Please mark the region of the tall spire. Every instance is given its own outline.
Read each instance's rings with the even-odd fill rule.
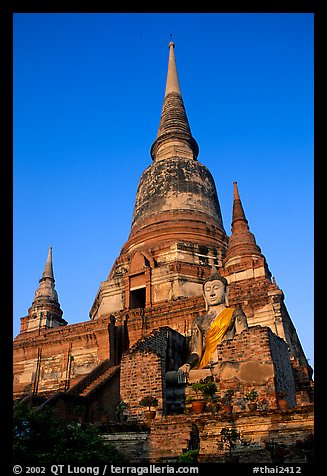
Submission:
[[[49,278],[55,281],[54,278],[52,260],[52,246],[50,246],[48,252],[47,260],[46,263],[43,274],[41,279],[44,278]]]
[[[254,235],[250,232],[247,219],[246,219],[238,189],[237,182],[233,182],[234,190],[233,211],[232,216],[232,235],[230,236],[226,256],[227,261],[232,257],[250,255],[262,256],[260,248],[256,243]]]
[[[175,44],[172,42],[169,43],[169,53],[168,68],[165,94],[160,123],[156,139],[151,148],[151,155],[153,160],[160,160],[168,158],[177,157],[192,159],[196,159],[199,151],[198,146],[195,140],[192,136],[185,109],[181,93],[176,64],[175,56],[174,52]]]

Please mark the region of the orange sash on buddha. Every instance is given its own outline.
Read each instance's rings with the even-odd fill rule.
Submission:
[[[211,325],[206,335],[205,350],[204,354],[198,367],[200,369],[206,366],[210,359],[217,346],[222,340],[226,332],[231,321],[232,316],[235,309],[233,308],[225,308],[216,318]]]

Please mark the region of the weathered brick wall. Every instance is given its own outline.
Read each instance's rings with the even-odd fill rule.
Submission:
[[[272,332],[269,327],[254,326],[236,336],[232,340],[223,342],[218,348],[218,365],[214,371],[215,378],[219,383],[219,389],[222,395],[229,388],[235,389],[234,404],[240,410],[244,405],[244,399],[245,393],[253,389],[257,391],[262,405],[272,408],[276,407],[276,391],[284,390],[288,392],[290,405],[295,405],[295,390],[293,376],[286,343]]]
[[[105,443],[115,446],[125,458],[128,463],[136,464],[145,463],[149,462],[149,431],[147,431],[143,430],[133,431],[121,431],[107,434],[103,435]]]
[[[243,310],[249,319],[251,318],[257,310],[266,305],[268,301],[267,294],[268,291],[271,287],[272,283],[268,278],[264,276],[247,279],[235,282],[231,282],[229,285],[229,303],[232,307],[238,304],[241,304]]]
[[[100,362],[108,358],[110,354],[108,326],[110,320],[108,316],[102,318],[41,332],[20,334],[14,341],[14,395],[18,398],[32,390],[37,364],[38,350],[42,349],[40,380],[39,391],[51,394],[63,388],[67,377],[67,371],[69,352],[74,358],[71,367],[71,386],[95,367]],[[168,326],[184,336],[189,336],[192,323],[195,317],[205,312],[205,305],[203,297],[181,299],[156,305],[142,311],[138,309],[126,311],[120,311],[115,314],[117,327],[127,320],[129,346],[132,347],[138,340],[150,335],[153,329]],[[303,394],[303,402],[307,399],[307,389],[310,379],[303,366],[292,360],[292,366],[296,368],[297,384],[301,385],[301,390]],[[244,359],[248,358],[247,350],[242,348],[237,351]],[[260,279],[258,283],[260,288]],[[250,354],[254,352],[250,350]]]
[[[182,363],[180,351],[183,346],[184,337],[168,327],[161,327],[163,328],[153,330],[148,336],[141,339],[128,351],[123,354],[121,365],[121,387],[120,392],[122,400],[130,405],[130,416],[136,418],[142,416],[144,410],[139,405],[140,400],[145,396],[150,395],[158,399],[159,405],[157,409],[159,413],[163,412],[166,402],[166,384],[165,379],[166,371],[177,369]]]
[[[70,387],[76,383],[99,363],[108,358],[110,354],[109,334],[108,329],[110,316],[99,319],[40,332],[32,332],[19,334],[14,340],[13,347],[14,396],[19,399],[32,391],[34,383],[39,349],[42,351],[40,369],[40,378],[37,392],[51,394],[64,388],[67,377],[68,362],[69,356],[73,356],[70,375]],[[131,348],[140,339],[150,334],[154,328],[170,325],[182,334],[189,332],[192,321],[196,315],[204,309],[204,302],[203,298],[188,299],[178,300],[149,308],[144,314],[138,310],[123,311],[115,313],[116,322],[119,327],[126,319],[128,323],[128,339]]]
[[[139,407],[140,400],[144,397],[150,395],[158,399],[159,406],[157,410],[161,411],[163,407],[163,393],[164,381],[163,374],[164,360],[152,351],[142,350],[131,353],[124,354],[121,364],[121,381],[120,396],[123,401],[130,405],[129,413],[131,417],[142,417],[143,411],[148,409]]]
[[[161,419],[155,420],[151,427],[149,438],[149,460],[152,462],[158,462],[162,461],[166,462],[170,462],[178,461],[178,456],[189,449],[191,438],[192,427],[193,423],[192,418],[184,418],[183,421],[168,417]]]
[[[269,330],[268,334],[269,338],[272,359],[274,364],[275,372],[275,377],[276,391],[277,395],[280,393],[284,393],[290,407],[297,405],[296,404],[296,393],[293,373],[288,350],[287,345],[283,340],[279,338],[275,335]]]
[[[264,442],[272,440],[287,445],[287,454],[284,462],[292,462],[299,461],[306,462],[304,455],[294,448],[296,441],[306,438],[308,435],[313,434],[314,428],[313,407],[300,411],[289,411],[284,413],[277,410],[263,411],[259,411],[252,414],[245,411],[237,413],[231,417],[221,414],[215,417],[202,415],[199,417],[197,425],[199,429],[200,443],[200,461],[214,461],[223,462],[227,452],[226,446],[223,445],[220,433],[223,428],[235,428],[241,435],[242,440],[237,445],[232,454],[239,455],[241,463],[252,462],[271,462],[271,457],[264,447]]]
[[[192,323],[195,317],[205,312],[205,304],[203,296],[194,298],[185,298],[159,304],[153,306],[145,310],[141,315],[138,310],[128,311],[128,328],[130,344],[131,346],[139,339],[151,333],[153,329],[161,327],[168,326],[183,335],[189,335]]]
[[[120,391],[121,399],[131,406],[129,410],[131,418],[136,417],[141,417],[143,410],[139,405],[140,400],[144,397],[149,395],[158,399],[159,406],[157,410],[162,411],[164,403],[163,398],[165,383],[165,361],[167,345],[167,330],[164,328],[153,331],[149,336],[137,342],[130,350],[123,354],[121,365],[121,386]]]
[[[185,451],[199,445],[199,462],[207,462],[224,463],[228,454],[227,446],[221,441],[221,430],[233,428],[241,434],[241,439],[233,450],[233,455],[238,456],[240,463],[272,463],[271,455],[265,448],[265,441],[272,441],[285,445],[285,463],[307,463],[306,454],[296,446],[296,442],[314,434],[314,417],[312,405],[304,408],[282,412],[278,410],[260,411],[251,413],[247,411],[235,412],[231,415],[220,412],[214,414],[207,412],[199,415],[190,413],[181,415],[158,417],[154,420],[148,432],[136,431],[114,432],[105,436],[107,441],[114,444],[126,457],[131,464],[140,462],[163,463],[177,462],[179,456]],[[196,442],[192,441],[192,434],[196,431],[197,435]]]
[[[15,340],[13,348],[14,396],[19,398],[33,391],[37,374],[39,373],[37,389],[38,393],[51,395],[59,390],[63,390],[69,377],[69,386],[73,385],[85,375],[89,373],[98,363],[108,357],[109,351],[109,343],[107,325],[99,321],[96,326],[93,322],[88,322],[49,330],[38,333],[31,332],[19,335]]]
[[[214,377],[218,385],[219,392],[222,397],[227,389],[234,389],[235,393],[233,402],[235,409],[240,410],[246,408],[246,401],[245,394],[254,389],[258,392],[260,408],[276,408],[278,402],[276,392],[286,391],[289,406],[295,406],[295,386],[287,346],[285,342],[266,327],[255,326],[228,341],[224,341],[218,348],[218,364],[213,370]],[[168,328],[160,328],[138,342],[128,351],[124,354],[121,365],[121,396],[123,400],[130,404],[130,415],[136,418],[142,416],[142,409],[137,405],[143,396],[152,395],[159,399],[159,413],[165,409],[166,399],[166,391],[165,374],[167,370],[166,364],[167,360],[168,336],[173,331]],[[190,389],[186,387],[186,396]],[[176,362],[176,369],[181,364]]]

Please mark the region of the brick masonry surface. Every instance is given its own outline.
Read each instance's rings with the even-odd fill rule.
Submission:
[[[265,448],[265,442],[272,441],[285,445],[285,463],[304,463],[308,461],[307,453],[297,448],[297,441],[302,441],[313,433],[314,421],[312,404],[304,408],[282,412],[278,410],[258,411],[251,413],[247,411],[235,412],[230,415],[219,412],[214,414],[206,413],[199,415],[189,414],[161,417],[155,419],[148,431],[111,433],[106,435],[106,440],[112,443],[125,454],[131,463],[150,462],[159,462],[163,463],[176,462],[181,454],[197,444],[199,448],[199,462],[209,462],[224,463],[228,457],[228,451],[221,439],[221,430],[233,428],[240,433],[241,439],[233,450],[233,455],[238,457],[240,463],[272,463],[272,456]]]

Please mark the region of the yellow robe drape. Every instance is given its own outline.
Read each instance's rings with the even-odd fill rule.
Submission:
[[[231,321],[232,316],[235,309],[233,308],[225,308],[216,318],[211,325],[206,335],[205,347],[205,351],[198,367],[200,369],[206,366],[218,344],[221,342],[226,332]]]

